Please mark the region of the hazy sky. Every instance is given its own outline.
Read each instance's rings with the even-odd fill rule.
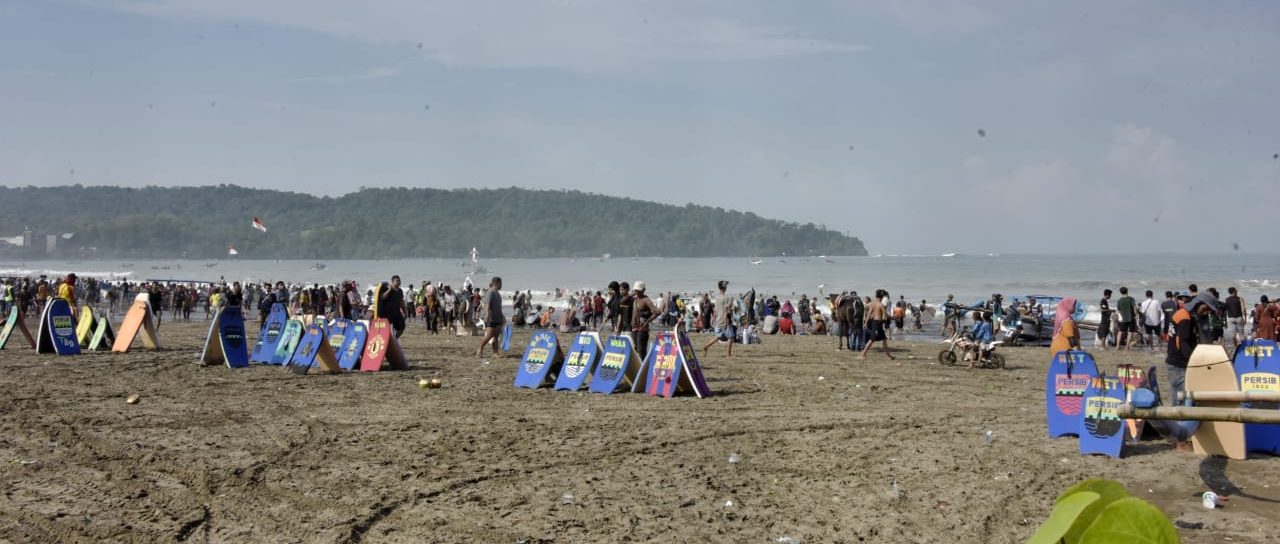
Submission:
[[[1280,5],[1272,2],[897,2],[599,1],[99,0],[76,2],[7,0],[0,13],[0,185],[193,185],[227,183],[329,194],[370,186],[569,188],[679,204],[694,202],[827,226],[860,235],[873,253],[1196,251],[1275,251],[1280,137]]]

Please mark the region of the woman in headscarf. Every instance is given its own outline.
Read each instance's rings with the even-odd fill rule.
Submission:
[[[1054,332],[1050,348],[1051,353],[1056,353],[1060,351],[1075,350],[1080,349],[1080,341],[1079,332],[1073,317],[1077,306],[1077,300],[1073,298],[1065,298],[1058,303],[1054,324]]]

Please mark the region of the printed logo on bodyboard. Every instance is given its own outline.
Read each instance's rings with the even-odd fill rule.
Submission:
[[[344,370],[353,370],[357,367],[364,352],[368,335],[368,327],[364,321],[358,321],[353,323],[342,344],[338,351],[340,368]]]
[[[598,334],[594,332],[583,332],[577,336],[565,357],[564,363],[555,383],[554,389],[574,391],[581,389],[587,378],[592,372],[601,352]]]
[[[553,383],[560,370],[563,359],[563,354],[558,343],[558,339],[553,331],[542,329],[534,331],[519,365],[514,383],[516,387],[527,388],[536,388]]]
[[[1125,401],[1125,389],[1118,378],[1103,374],[1090,379],[1089,384],[1085,391],[1081,419],[1081,429],[1079,445],[1081,454],[1103,454],[1113,457],[1120,457],[1125,434],[1125,425],[1118,415],[1118,410]]]
[[[76,337],[76,322],[69,303],[63,299],[54,298],[48,301],[42,313],[39,332],[37,338],[37,351],[41,353],[54,353],[65,356],[80,354],[80,344]]]
[[[1240,390],[1247,393],[1252,391],[1276,393],[1280,395],[1280,348],[1276,341],[1261,339],[1244,342],[1238,347],[1234,362],[1235,371],[1239,379]],[[1280,424],[1254,424],[1245,424],[1246,450],[1280,455]],[[1280,403],[1243,403],[1242,407],[1280,410]]]
[[[273,357],[279,345],[280,340],[288,321],[288,313],[283,304],[273,304],[266,320],[261,329],[258,341],[250,358],[253,363],[273,364]]]
[[[1069,435],[1080,436],[1085,392],[1094,377],[1098,376],[1098,369],[1092,356],[1083,351],[1061,351],[1054,354],[1047,373],[1046,384],[1046,413],[1048,432],[1051,438]]]
[[[588,390],[594,393],[611,394],[621,388],[629,390],[634,378],[640,370],[641,363],[635,351],[630,337],[620,335],[609,337],[604,346],[604,352],[594,372]]]
[[[279,337],[277,348],[270,362],[276,365],[286,365],[292,357],[304,333],[304,327],[300,319],[289,319]]]

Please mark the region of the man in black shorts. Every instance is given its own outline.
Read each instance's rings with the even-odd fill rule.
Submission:
[[[499,337],[506,323],[502,310],[502,299],[501,294],[502,280],[496,276],[491,279],[489,290],[484,299],[484,313],[485,331],[483,339],[476,352],[477,357],[483,356],[484,347],[492,342],[492,352],[495,357],[501,355],[499,347]]]
[[[1097,346],[1099,350],[1105,351],[1107,346],[1107,338],[1111,332],[1111,322],[1112,312],[1109,301],[1113,292],[1109,289],[1105,289],[1103,295],[1104,295],[1099,304],[1100,312],[1100,321],[1097,330]]]
[[[887,321],[887,311],[882,301],[878,297],[870,300],[866,307],[866,314],[867,326],[869,337],[866,344],[861,353],[861,358],[865,359],[868,352],[877,341],[882,342],[883,350],[890,360],[895,359],[889,349],[886,336],[884,330],[884,325]]]

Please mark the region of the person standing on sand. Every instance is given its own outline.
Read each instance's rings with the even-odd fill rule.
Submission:
[[[1111,317],[1112,312],[1109,301],[1113,291],[1109,289],[1104,289],[1103,298],[1099,301],[1100,315],[1100,321],[1096,333],[1096,346],[1100,351],[1105,351],[1107,347],[1107,337],[1110,335]]]
[[[851,302],[848,300],[850,296],[846,290],[831,302],[832,312],[835,323],[834,334],[837,339],[837,351],[844,351],[848,345],[850,350],[853,349],[849,342],[849,310]]]
[[[883,351],[891,361],[896,359],[892,354],[889,348],[884,325],[887,321],[888,316],[884,304],[878,299],[872,299],[867,306],[865,315],[869,337],[861,353],[860,359],[866,359],[868,353],[877,341],[882,342]]]
[[[1050,348],[1050,353],[1055,354],[1061,351],[1080,350],[1080,339],[1078,329],[1073,317],[1078,303],[1075,298],[1064,298],[1059,302],[1055,316],[1053,333]]]
[[[635,281],[633,288],[633,322],[631,330],[637,347],[642,360],[647,357],[650,332],[650,324],[660,315],[660,310],[646,294],[646,284],[642,281]]]
[[[1274,303],[1269,301],[1267,295],[1262,295],[1259,304],[1255,306],[1254,312],[1255,334],[1255,338],[1266,340],[1276,340],[1277,325],[1280,325],[1280,308]]]
[[[619,283],[619,294],[618,311],[614,325],[614,329],[618,334],[629,333],[632,325],[634,296],[630,293],[630,285],[626,282]]]
[[[1156,351],[1161,335],[1160,331],[1163,320],[1163,313],[1161,310],[1160,303],[1154,299],[1154,292],[1148,289],[1145,293],[1145,298],[1140,307],[1140,317],[1142,321],[1144,341],[1152,351]]]
[[[1223,343],[1228,353],[1234,355],[1236,347],[1247,338],[1246,325],[1246,315],[1245,304],[1242,298],[1238,296],[1238,290],[1234,286],[1228,288],[1229,295],[1225,300],[1225,308],[1226,324]]]
[[[728,342],[728,348],[727,357],[732,357],[732,348],[737,333],[732,309],[734,305],[726,291],[730,283],[726,280],[718,281],[719,298],[715,304],[719,319],[718,323],[721,328],[719,334],[706,345],[703,350],[704,356],[708,354],[710,347],[723,340]],[[702,310],[710,315],[710,309],[704,305]]]
[[[476,352],[476,357],[482,357],[485,345],[492,344],[493,357],[501,356],[499,340],[502,330],[506,322],[502,309],[502,298],[501,293],[502,279],[495,275],[490,282],[488,291],[484,299],[484,314],[485,332],[481,343]]]
[[[67,301],[71,308],[72,316],[76,315],[77,306],[76,295],[76,288],[77,276],[73,273],[68,273],[57,289],[57,297]]]
[[[395,331],[396,337],[400,338],[404,331],[406,326],[404,313],[405,309],[403,292],[400,287],[402,279],[397,275],[393,275],[389,284],[383,289],[378,302],[378,317],[386,318]]]
[[[1119,288],[1121,296],[1117,302],[1116,310],[1117,316],[1117,350],[1123,349],[1127,351],[1131,350],[1138,333],[1137,304],[1134,298],[1129,295],[1127,287],[1123,286]]]
[[[948,293],[946,302],[943,304],[944,320],[941,331],[941,335],[945,337],[954,334],[958,328],[958,320],[959,316],[958,311],[954,304],[954,295]]]

